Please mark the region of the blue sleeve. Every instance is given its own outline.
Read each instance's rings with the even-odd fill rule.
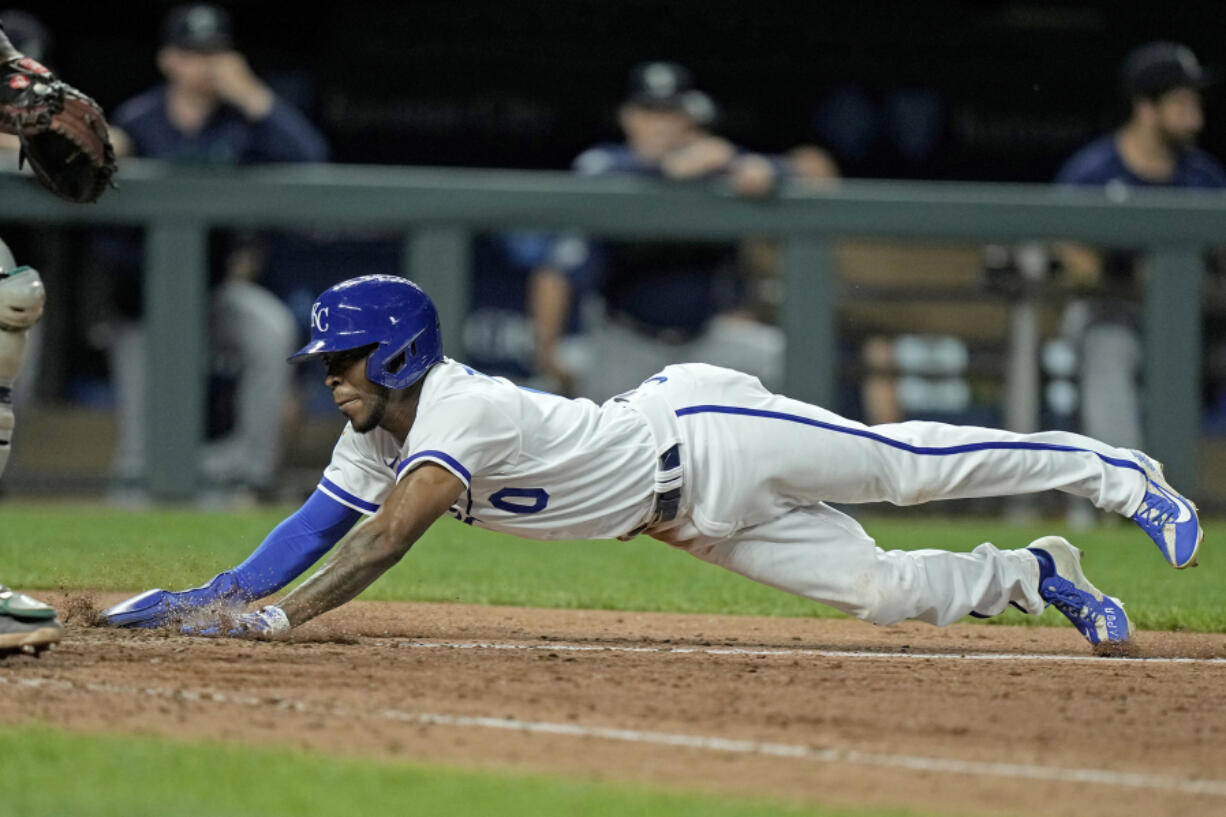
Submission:
[[[1059,169],[1053,180],[1055,184],[1065,186],[1097,186],[1105,184],[1125,171],[1119,165],[1111,135],[1097,139],[1079,150],[1067,159]]]
[[[1218,189],[1226,187],[1226,168],[1212,155],[1202,150],[1193,148],[1188,160],[1195,172],[1195,180],[1192,186],[1210,189]]]
[[[299,111],[280,97],[276,97],[266,118],[259,122],[256,133],[257,145],[256,152],[262,160],[278,162],[326,162],[329,157],[329,147],[322,133]]]
[[[335,545],[355,524],[361,514],[333,499],[317,489],[298,510],[279,524],[244,562],[232,571],[244,597],[248,599],[260,598],[280,589],[308,568],[321,556]]]
[[[511,263],[519,268],[529,270],[547,263],[550,259],[550,251],[554,240],[551,234],[540,231],[515,230],[502,234],[499,238]]]
[[[591,176],[598,176],[610,173],[631,173],[647,175],[659,175],[659,169],[656,163],[649,163],[641,159],[625,145],[612,143],[603,143],[583,151],[572,163],[572,170],[582,175]]]
[[[1080,186],[1101,184],[1102,182],[1088,178],[1087,174],[1081,164],[1078,156],[1074,156],[1061,166],[1053,180],[1054,184],[1066,186]]]
[[[542,266],[550,266],[572,277],[576,270],[588,263],[591,252],[589,242],[577,233],[553,234],[541,231],[511,231],[497,237],[509,262],[518,269],[530,271]]]

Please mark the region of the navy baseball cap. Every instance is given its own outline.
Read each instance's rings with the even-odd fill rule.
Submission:
[[[226,10],[210,4],[191,4],[174,8],[168,13],[163,25],[162,44],[186,50],[209,53],[230,50],[233,46],[230,17]]]
[[[715,102],[704,92],[693,87],[691,75],[688,69],[677,63],[665,61],[652,61],[637,64],[631,70],[628,80],[626,102],[640,107],[682,111],[698,124],[709,124],[716,118]]]
[[[1207,83],[1207,76],[1196,56],[1189,47],[1175,42],[1155,41],[1138,47],[1128,54],[1121,67],[1121,81],[1123,92],[1127,98],[1144,97],[1153,99],[1177,88],[1203,88]]]
[[[683,104],[685,94],[693,89],[690,72],[683,66],[672,62],[654,61],[636,64],[631,70],[628,81],[627,101],[646,107],[680,108]]]

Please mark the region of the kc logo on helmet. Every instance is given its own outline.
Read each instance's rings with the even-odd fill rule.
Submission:
[[[326,332],[329,326],[328,319],[329,308],[318,303],[313,305],[311,318],[313,327],[320,332]]]

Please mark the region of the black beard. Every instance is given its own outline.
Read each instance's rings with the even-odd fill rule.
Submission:
[[[385,415],[388,403],[389,390],[383,387],[378,387],[373,396],[373,400],[370,406],[370,411],[364,420],[359,424],[356,420],[351,422],[355,431],[359,433],[367,433],[380,425]]]
[[[1192,147],[1196,142],[1196,136],[1184,136],[1172,133],[1166,130],[1161,130],[1160,133],[1161,138],[1167,149],[1176,154],[1182,153]]]

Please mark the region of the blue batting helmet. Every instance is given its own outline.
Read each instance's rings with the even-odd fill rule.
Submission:
[[[419,287],[408,279],[387,275],[368,275],[342,282],[323,292],[313,305],[311,316],[311,340],[288,359],[291,364],[317,358],[325,354],[345,351],[369,345],[378,345],[369,355],[366,374],[370,381],[392,389],[406,388],[419,380],[430,367],[442,360],[442,342],[438,313],[429,296]]]

